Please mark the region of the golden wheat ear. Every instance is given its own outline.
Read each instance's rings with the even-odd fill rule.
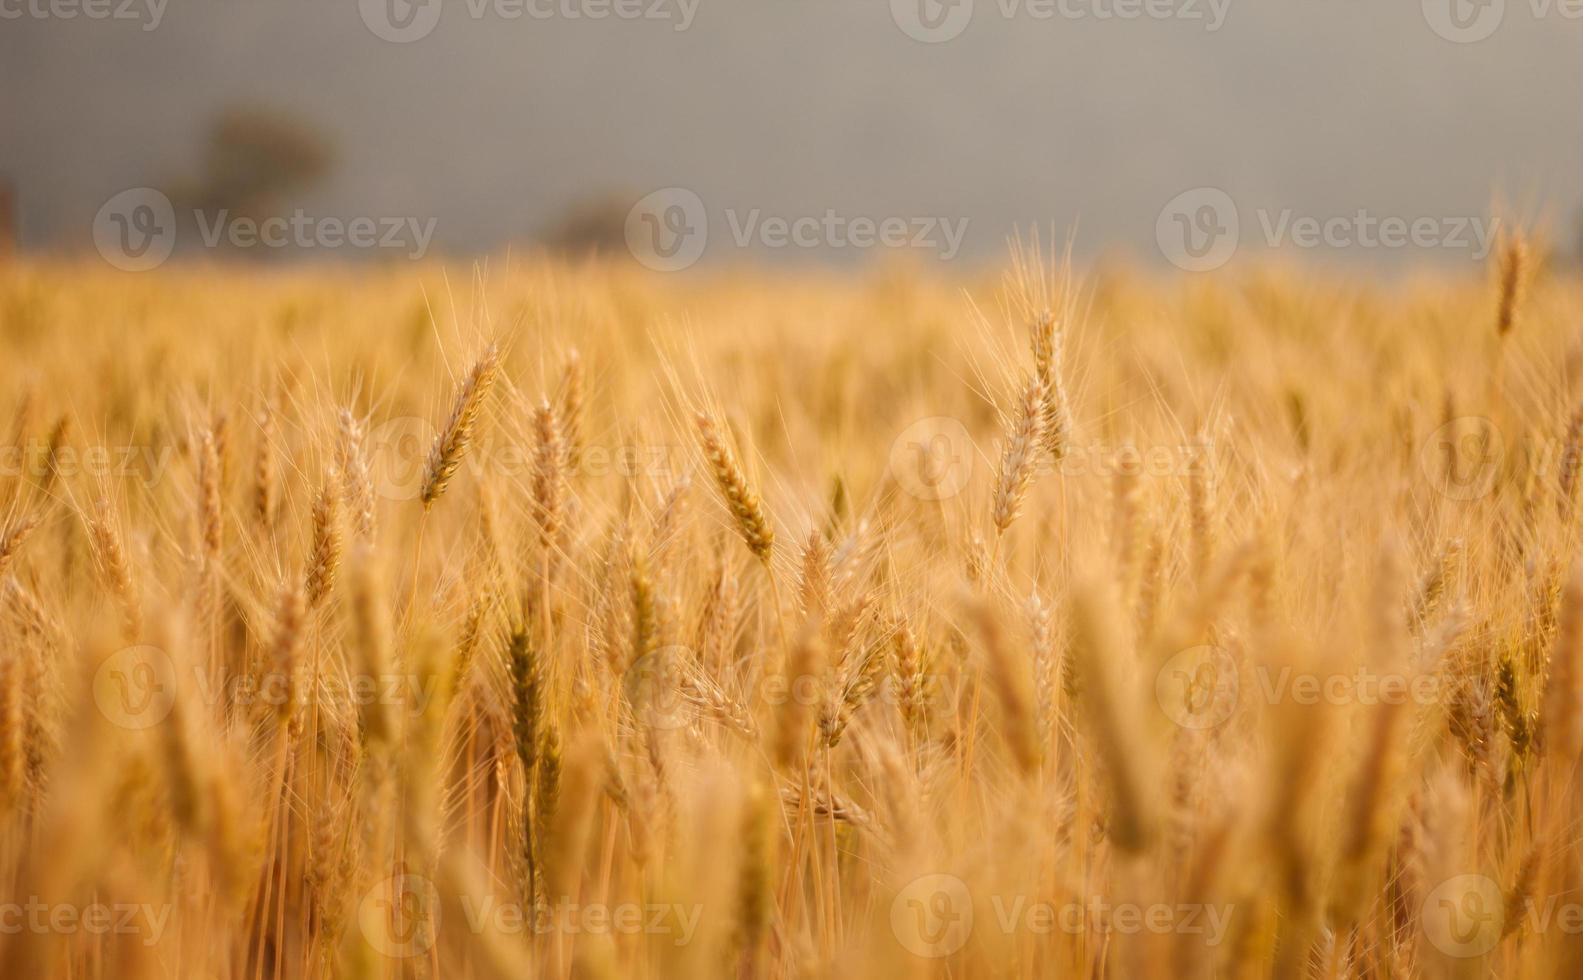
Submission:
[[[312,542],[305,584],[306,600],[309,609],[316,609],[325,601],[334,587],[342,555],[342,539],[340,509],[341,497],[337,488],[338,478],[332,470],[327,475],[315,499],[313,510]]]
[[[13,521],[0,536],[0,575],[5,572],[26,540],[41,523],[37,515],[29,514]]]
[[[1497,337],[1504,338],[1511,332],[1518,321],[1523,295],[1531,264],[1531,249],[1525,237],[1520,233],[1512,233],[1504,236],[1497,261],[1498,297],[1496,321]]]
[[[735,455],[725,441],[715,419],[701,410],[694,417],[706,461],[742,536],[750,551],[765,564],[770,563],[774,542],[774,533],[765,516],[760,496],[751,488]]]
[[[1070,408],[1063,376],[1065,330],[1051,310],[1044,310],[1035,317],[1032,333],[1032,343],[1036,378],[1044,389],[1041,407],[1041,445],[1050,455],[1053,463],[1059,465],[1065,458],[1070,448],[1072,432]]]
[[[500,355],[498,346],[492,344],[485,350],[456,391],[453,410],[444,428],[438,436],[430,455],[420,495],[424,509],[428,511],[445,491],[458,468],[474,436],[475,425],[499,369]]]
[[[1042,380],[1035,376],[1025,388],[1015,417],[1007,433],[993,500],[992,521],[998,533],[1003,534],[1018,516],[1033,480],[1044,420],[1044,407],[1046,389]]]
[[[141,600],[138,589],[115,516],[107,499],[101,498],[96,502],[94,514],[89,520],[89,532],[97,554],[104,583],[122,609],[122,637],[129,643],[135,643],[142,631],[142,615]]]
[[[535,410],[533,416],[535,443],[532,488],[534,518],[538,528],[540,548],[547,554],[552,550],[561,524],[567,456],[560,423],[555,411],[547,400],[543,400]]]
[[[348,409],[342,409],[337,413],[341,440],[338,449],[339,468],[342,478],[343,501],[350,514],[357,538],[364,542],[372,542],[376,531],[375,496],[371,472],[365,449],[364,425]]]

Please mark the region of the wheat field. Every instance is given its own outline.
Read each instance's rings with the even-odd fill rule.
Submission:
[[[1015,248],[1004,269],[958,280],[887,264],[859,276],[741,271],[665,277],[622,263],[548,260],[288,271],[180,264],[139,276],[58,260],[0,265],[0,961],[4,978],[563,977],[1448,977],[1576,975],[1583,961],[1583,872],[1576,767],[1583,744],[1583,579],[1576,572],[1583,288],[1515,237],[1484,270],[1377,281],[1274,264],[1175,278],[1107,264],[1078,273],[1035,248]]]

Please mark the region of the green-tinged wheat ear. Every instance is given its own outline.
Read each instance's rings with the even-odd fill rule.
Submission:
[[[558,729],[552,724],[546,724],[541,736],[537,754],[537,770],[534,785],[534,824],[536,836],[534,843],[540,855],[547,854],[553,842],[549,838],[559,800],[562,756],[561,740]]]
[[[548,895],[552,901],[573,894],[573,888],[582,869],[593,823],[594,804],[605,781],[604,752],[599,740],[587,731],[570,735],[563,754],[555,809],[548,832],[554,845],[546,849],[544,875]]]
[[[430,455],[420,497],[427,511],[445,491],[458,468],[472,440],[477,420],[496,377],[499,366],[499,349],[495,344],[485,350],[456,391],[452,412],[444,428],[438,436]]]
[[[706,461],[743,538],[751,552],[763,562],[768,563],[772,555],[775,534],[766,519],[760,498],[751,488],[741,467],[712,417],[701,411],[696,414],[695,419]]]
[[[276,466],[274,444],[275,416],[272,408],[267,401],[258,412],[258,438],[256,449],[253,479],[253,508],[256,525],[260,531],[266,533],[273,525],[277,503]]]
[[[536,652],[532,647],[526,628],[520,627],[514,629],[509,639],[506,655],[511,694],[511,722],[516,752],[525,773],[531,775],[537,761],[543,705],[542,672]]]

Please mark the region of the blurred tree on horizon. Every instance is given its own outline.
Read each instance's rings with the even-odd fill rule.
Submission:
[[[170,195],[180,209],[196,209],[207,213],[225,210],[236,216],[262,219],[279,214],[291,197],[316,185],[334,169],[335,157],[329,138],[314,125],[286,111],[261,106],[243,105],[226,108],[210,122],[200,174],[180,181],[173,186]]]
[[[621,252],[626,248],[625,229],[627,217],[639,195],[610,192],[573,203],[566,208],[539,237],[543,245],[552,250],[575,256]]]

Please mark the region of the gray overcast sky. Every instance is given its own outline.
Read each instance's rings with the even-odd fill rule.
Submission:
[[[152,0],[112,0],[130,19],[63,18],[47,8],[80,0],[0,0],[0,172],[19,187],[24,241],[36,245],[84,242],[98,207],[119,190],[192,171],[206,120],[227,103],[266,103],[296,112],[334,135],[340,166],[300,204],[314,214],[433,217],[437,246],[472,253],[531,238],[572,205],[602,194],[681,186],[697,193],[710,219],[710,257],[721,254],[750,215],[969,219],[961,254],[997,258],[1014,226],[1077,227],[1080,253],[1119,249],[1158,262],[1157,223],[1164,205],[1187,188],[1218,187],[1235,203],[1244,241],[1262,242],[1281,215],[1424,218],[1486,215],[1495,199],[1550,216],[1568,237],[1583,205],[1583,19],[1569,19],[1555,0],[1214,0],[1150,0],[1158,16],[1110,17],[1130,0],[1064,0],[1053,17],[1041,18],[1036,0],[698,0],[641,0],[659,17],[590,19],[608,0],[527,0],[544,17],[512,16],[520,0],[448,0],[435,9],[401,0],[174,0]],[[1343,260],[1394,260],[1403,251],[1335,249]],[[405,44],[385,39],[407,15],[422,38]],[[819,256],[843,262],[857,254],[820,236]],[[800,258],[811,250],[758,248],[752,258]],[[1444,247],[1428,257],[1456,260],[1467,252]]]

